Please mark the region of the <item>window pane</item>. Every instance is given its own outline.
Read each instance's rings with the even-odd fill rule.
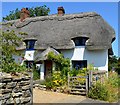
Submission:
[[[74,38],[73,40],[75,44],[75,46],[84,46],[86,42],[87,39],[89,39],[84,37],[80,37],[78,38]]]
[[[79,60],[81,61],[72,61],[73,68],[77,69],[76,70],[84,68],[87,68],[87,60],[81,60],[83,61]]]

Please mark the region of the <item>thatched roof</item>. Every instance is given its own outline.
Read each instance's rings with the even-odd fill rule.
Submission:
[[[35,56],[35,60],[38,61],[43,60],[47,60],[47,56],[49,52],[53,52],[55,55],[59,55],[60,53],[53,48],[49,47],[47,49],[42,52],[39,56]]]
[[[67,14],[63,16],[52,15],[48,16],[43,16],[31,18],[27,18],[24,22],[20,22],[20,20],[16,20],[10,21],[6,23],[3,23],[3,29],[6,30],[6,25],[10,23],[12,25],[9,29],[15,30],[17,32],[24,32],[28,33],[27,38],[36,38],[37,40],[35,47],[37,49],[45,49],[49,47],[49,46],[53,46],[56,49],[71,49],[75,47],[75,46],[72,40],[71,39],[76,37],[80,37],[80,36],[84,37],[84,36],[89,38],[86,43],[86,48],[89,50],[94,50],[107,49],[111,48],[111,44],[113,40],[114,38],[115,40],[115,33],[113,28],[98,14],[94,12],[87,12],[89,13],[71,14]],[[18,48],[21,49],[25,48],[26,47],[22,45]]]

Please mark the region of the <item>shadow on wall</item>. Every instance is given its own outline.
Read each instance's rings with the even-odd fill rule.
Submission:
[[[74,54],[74,50],[72,49],[68,50],[61,50],[61,51],[63,54],[65,58],[67,58],[71,59],[72,58]]]

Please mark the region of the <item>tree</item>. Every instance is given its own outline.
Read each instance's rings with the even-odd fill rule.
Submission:
[[[4,32],[2,31],[0,39],[1,43],[2,41],[1,46],[1,52],[2,54],[0,55],[1,61],[1,69],[0,71],[7,72],[13,72],[11,73],[15,72],[13,73],[18,72],[25,71],[26,69],[25,67],[20,65],[21,64],[18,64],[14,61],[12,56],[15,54],[16,55],[18,55],[18,52],[16,52],[16,47],[18,47],[20,42],[22,41],[22,38],[18,37],[13,30],[11,31],[7,30],[9,31]],[[27,33],[20,33],[19,36],[21,35],[25,35]]]
[[[111,56],[113,57],[109,57],[108,67],[110,72],[113,68],[114,69],[118,72],[120,71],[120,58],[119,58],[115,56]]]
[[[120,76],[120,56],[118,59],[118,66],[117,71]]]
[[[43,16],[49,15],[47,14],[51,11],[50,10],[46,5],[42,5],[44,6],[41,6],[29,8],[28,9],[30,13],[30,17]],[[17,9],[9,12],[11,13],[5,17],[3,17],[3,21],[7,21],[19,19],[20,17],[20,11],[17,7]]]

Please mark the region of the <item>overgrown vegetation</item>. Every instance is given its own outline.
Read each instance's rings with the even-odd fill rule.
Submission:
[[[114,70],[118,72],[119,75],[120,73],[120,58],[119,58],[116,56],[112,56],[110,57],[109,58],[108,67],[109,71]]]
[[[48,76],[46,79],[44,84],[46,85],[47,89],[52,89],[56,90],[58,86],[59,87],[62,87],[66,85],[67,85],[67,81],[68,73],[70,69],[70,60],[66,58],[64,58],[62,54],[56,55],[52,52],[50,52],[47,56],[49,60],[53,60],[51,61],[55,62],[56,66],[55,65],[55,70],[53,70],[51,76]]]
[[[14,61],[13,56],[14,55],[21,55],[17,52],[16,51],[16,47],[18,47],[20,42],[22,41],[22,38],[18,37],[15,33],[15,31],[11,30],[13,31],[9,31],[3,32],[2,30],[0,41],[1,39],[2,44],[1,42],[1,52],[2,54],[0,55],[1,61],[1,69],[0,71],[11,73],[9,72],[13,72],[12,73],[25,71],[26,69],[25,65],[22,65],[22,66]],[[21,35],[20,33],[19,35]]]
[[[53,61],[53,63],[54,61],[56,65],[55,70],[56,71],[60,71],[61,73],[61,75],[65,76],[63,75],[67,76],[68,71],[69,73],[70,67],[70,60],[68,58],[64,58],[62,54],[56,55],[52,52],[50,52],[50,54],[49,52],[47,56],[48,58],[48,59]]]
[[[120,78],[119,78],[117,73],[115,72],[110,72],[108,78],[105,78],[107,79],[103,82],[105,83],[100,83],[100,81],[96,81],[98,82],[95,84],[94,83],[90,90],[88,94],[88,97],[95,99],[98,99],[111,102],[115,102],[119,100],[117,99],[120,98],[119,93],[118,95],[118,90],[120,87]]]
[[[37,80],[40,79],[40,75],[38,71],[35,69],[33,71],[33,80]]]
[[[89,70],[97,71],[98,69],[93,66],[92,64],[87,67],[89,68],[83,68],[82,70],[78,70],[74,69],[70,70],[70,60],[63,57],[63,55],[59,54],[61,55],[56,55],[52,52],[51,51],[48,55],[48,59],[54,61],[56,63],[56,67],[54,71],[52,73],[50,77],[49,75],[46,79],[44,84],[46,85],[47,89],[51,89],[56,90],[59,86],[62,90],[63,88],[62,92],[66,90],[69,91],[69,87],[67,87],[68,74],[69,72],[69,76],[84,76],[88,75]],[[100,80],[96,80],[98,81],[94,83],[90,89],[88,93],[88,97],[95,99],[103,100],[105,101],[112,102],[116,102],[120,97],[118,93],[118,88],[120,88],[120,78],[118,77],[118,73],[116,72],[110,71],[109,74],[108,79],[107,76],[101,84],[101,81]],[[84,84],[85,83],[85,79],[83,78],[79,78],[79,82],[80,80],[81,84]]]
[[[43,16],[49,15],[47,14],[51,11],[50,10],[46,5],[42,5],[44,6],[41,6],[29,8],[28,9],[30,13],[30,17]],[[5,17],[3,17],[3,21],[7,21],[19,19],[20,17],[20,11],[17,7],[17,9],[9,12],[11,13]]]

